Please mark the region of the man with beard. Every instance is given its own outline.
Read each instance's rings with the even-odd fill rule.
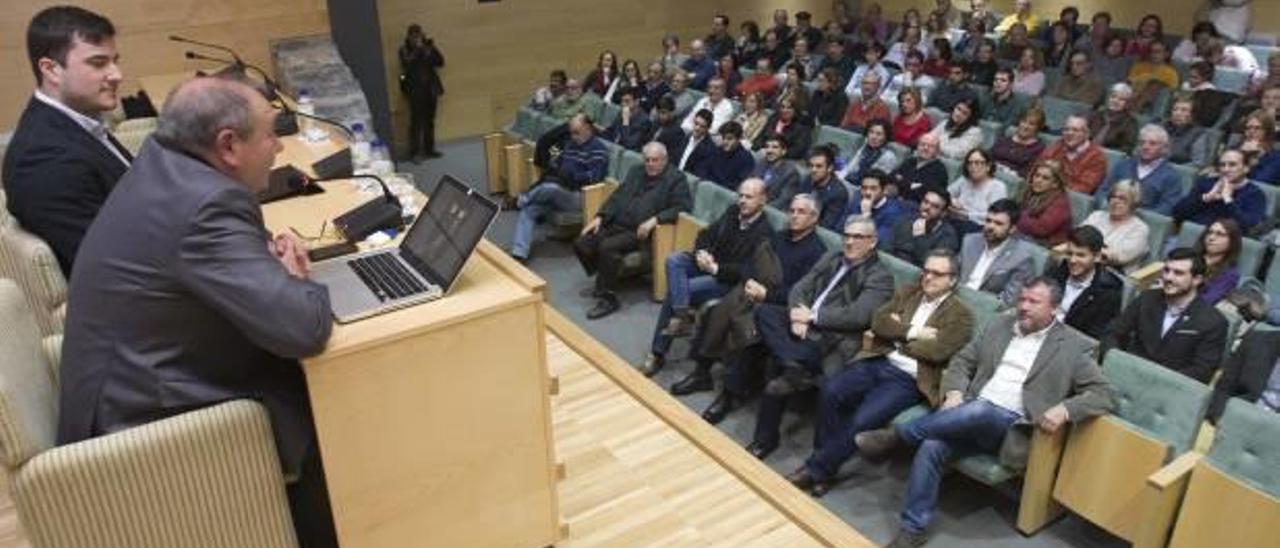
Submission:
[[[819,145],[810,152],[808,163],[810,172],[807,182],[802,184],[802,190],[813,195],[820,205],[820,226],[835,231],[840,230],[848,199],[848,192],[843,183],[834,174],[835,153],[830,145]]]
[[[786,137],[780,134],[772,134],[766,138],[762,157],[756,164],[751,176],[759,178],[765,182],[769,205],[779,209],[786,209],[791,202],[792,197],[799,191],[800,177],[798,170],[791,162],[786,161],[788,145]]]
[[[1055,267],[1051,267],[1047,275],[1063,286],[1063,301],[1055,313],[1058,320],[1095,339],[1101,339],[1109,332],[1109,328],[1120,311],[1123,284],[1115,274],[1102,267],[1104,240],[1103,235],[1093,226],[1084,225],[1076,228],[1071,232],[1066,243],[1067,249],[1066,257]]]
[[[969,234],[963,240],[961,247],[961,283],[971,289],[984,291],[997,295],[1006,306],[1013,306],[1023,282],[1033,276],[1034,267],[1028,246],[1037,245],[1014,237],[1013,232],[1018,220],[1019,210],[1017,203],[1010,199],[1002,199],[992,204],[986,216],[982,232]]]
[[[941,185],[928,185],[922,190],[918,214],[912,217],[902,217],[895,225],[891,234],[891,241],[888,245],[890,252],[895,256],[917,266],[922,266],[926,257],[931,251],[941,248],[957,251],[960,247],[959,237],[954,228],[945,218],[951,202],[951,195]]]

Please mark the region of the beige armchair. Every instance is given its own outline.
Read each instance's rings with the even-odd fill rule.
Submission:
[[[31,312],[15,283],[0,279],[0,462],[5,468],[24,530],[35,547],[288,547],[297,545],[268,417],[262,405],[248,400],[236,400],[92,439],[55,448],[58,393],[55,374],[60,335],[43,342],[31,320]]]
[[[23,229],[9,213],[5,205],[4,193],[0,190],[0,278],[8,278],[16,282],[22,290],[34,314],[35,321],[41,335],[61,334],[65,316],[65,307],[67,284],[52,250],[44,241]]]

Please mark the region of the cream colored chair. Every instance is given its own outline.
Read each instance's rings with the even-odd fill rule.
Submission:
[[[61,334],[65,316],[65,304],[67,292],[67,284],[56,259],[48,245],[42,240],[26,231],[9,214],[5,204],[4,192],[0,190],[0,278],[8,278],[16,282],[22,290],[34,314],[35,322],[41,335]]]
[[[85,547],[289,547],[297,545],[268,417],[262,405],[248,400],[236,400],[92,439],[55,448],[58,396],[56,376],[50,373],[59,359],[60,335],[42,341],[31,319],[31,313],[16,284],[0,278],[0,455],[24,529],[32,545],[40,548]]]
[[[147,118],[138,118],[121,121],[112,129],[112,133],[121,144],[133,155],[137,155],[144,141],[155,131],[157,119],[153,117]]]

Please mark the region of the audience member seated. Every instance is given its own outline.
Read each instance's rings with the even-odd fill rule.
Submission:
[[[1143,200],[1137,207],[1169,216],[1182,195],[1181,177],[1169,162],[1167,156],[1169,149],[1169,136],[1163,127],[1148,123],[1139,133],[1139,143],[1134,155],[1128,156],[1111,167],[1106,180],[1095,193],[1097,206],[1101,207],[1110,197],[1110,190],[1116,181],[1129,180],[1139,184]]]
[[[809,94],[805,84],[807,73],[802,66],[794,63],[788,63],[785,68],[785,79],[781,89],[775,98],[773,103],[775,110],[779,109],[781,104],[786,101],[791,101],[798,110],[806,112],[809,99]]]
[[[955,58],[960,61],[972,61],[978,59],[978,50],[985,43],[990,41],[985,36],[987,28],[980,19],[972,19],[964,23],[962,32],[959,38],[952,46],[952,51]]]
[[[619,115],[612,125],[604,131],[602,137],[619,145],[629,150],[640,151],[641,147],[649,141],[655,130],[652,123],[639,104],[637,100],[639,93],[638,88],[626,88],[617,93],[620,99]]]
[[[893,228],[889,249],[893,255],[919,267],[923,266],[927,256],[934,250],[943,249],[958,253],[960,246],[960,240],[953,226],[946,220],[945,215],[951,203],[950,195],[941,185],[930,184],[923,187],[919,204],[918,213],[914,216],[902,216]]]
[[[1042,54],[1037,48],[1025,48],[1016,62],[1018,63],[1011,87],[1012,92],[1027,96],[1037,97],[1043,92],[1046,81],[1043,69],[1044,65]]]
[[[1043,66],[1057,69],[1066,68],[1069,64],[1070,56],[1073,51],[1073,41],[1072,34],[1068,27],[1059,21],[1054,23],[1048,30],[1049,34],[1043,54]]]
[[[1223,374],[1215,383],[1207,417],[1212,422],[1216,422],[1221,415],[1229,399],[1238,398],[1272,412],[1280,412],[1280,331],[1254,329],[1245,336],[1223,367]]]
[[[670,74],[683,73],[685,69],[683,67],[690,56],[680,51],[680,39],[678,35],[674,33],[667,33],[662,40],[663,54],[656,60],[662,64],[665,73]]]
[[[925,401],[933,407],[942,401],[939,386],[946,364],[971,338],[974,325],[973,313],[954,294],[960,263],[953,250],[939,249],[930,252],[924,264],[919,285],[909,283],[895,292],[892,300],[879,308],[872,317],[871,332],[875,335],[871,346],[842,372],[827,381],[820,393],[815,421],[814,450],[804,463],[786,478],[798,487],[819,498],[829,491],[842,464],[854,456],[857,450],[854,440],[858,433],[884,427],[902,411]]]
[[[728,54],[719,59],[716,72],[712,79],[719,78],[725,82],[725,91],[724,95],[728,98],[735,99],[739,97],[738,90],[744,79],[737,69],[733,56]]]
[[[1019,233],[1046,247],[1053,247],[1066,241],[1071,229],[1071,204],[1065,188],[1061,164],[1052,160],[1038,162],[1032,169],[1027,186],[1023,190],[1019,206],[1021,213],[1016,226]]]
[[[575,211],[581,208],[580,188],[604,180],[609,164],[609,151],[603,142],[595,136],[594,126],[586,115],[580,114],[573,117],[568,124],[570,137],[563,145],[561,153],[550,160],[549,169],[543,173],[543,178],[516,199],[520,210],[513,235],[510,254],[519,261],[526,262],[530,256],[534,228],[538,220],[555,211]]]
[[[888,50],[884,58],[884,63],[892,67],[896,67],[900,69],[905,66],[906,56],[909,52],[915,51],[921,54],[922,58],[927,57],[929,52],[928,47],[923,40],[922,31],[918,23],[899,28],[904,29],[900,40],[893,44]]]
[[[849,203],[846,218],[870,218],[875,225],[880,248],[889,249],[893,229],[899,219],[911,213],[908,206],[895,196],[888,195],[886,191],[889,175],[878,169],[872,169],[862,175],[857,191]]]
[[[878,95],[881,85],[880,76],[875,72],[869,72],[862,77],[859,89],[859,94],[851,98],[848,108],[839,126],[850,131],[863,132],[870,121],[878,119],[887,120],[891,118],[891,113],[887,104]]]
[[[1013,70],[1001,68],[995,73],[989,93],[981,93],[979,97],[983,119],[998,122],[1002,128],[1016,124],[1031,105],[1025,95],[1037,95],[1033,93],[1029,94],[1017,90],[1014,84],[1015,78]]]
[[[709,128],[709,132],[716,133],[723,124],[732,120],[734,113],[734,107],[731,101],[725,95],[726,84],[724,80],[717,77],[710,80],[706,88],[707,94],[693,105],[692,113],[685,118],[681,125],[687,133],[691,132],[695,117],[694,113],[704,109],[710,111],[713,116],[713,120]]]
[[[1118,276],[1105,267],[1103,235],[1095,227],[1083,225],[1071,231],[1065,245],[1065,255],[1057,265],[1051,265],[1046,274],[1063,287],[1063,299],[1055,314],[1058,320],[1096,340],[1102,340],[1109,332],[1110,327],[1121,312],[1123,284]]]
[[[1228,149],[1219,156],[1217,176],[1205,176],[1198,179],[1193,187],[1174,207],[1172,216],[1177,222],[1189,221],[1206,226],[1216,220],[1226,218],[1235,220],[1246,233],[1265,220],[1266,199],[1262,190],[1246,177],[1245,156],[1239,149]]]
[[[1095,54],[1093,58],[1093,71],[1104,86],[1108,87],[1126,80],[1134,59],[1125,55],[1124,50],[1126,42],[1123,37],[1113,35],[1107,39],[1105,49],[1099,54]]]
[[[710,80],[714,75],[717,69],[716,57],[709,56],[705,44],[702,40],[696,39],[690,43],[690,56],[681,64],[680,69],[688,74],[690,87],[697,90],[706,90]]]
[[[714,425],[758,391],[756,360],[744,359],[743,353],[755,338],[754,308],[763,305],[785,306],[791,289],[827,252],[815,230],[818,218],[817,204],[810,194],[797,194],[787,207],[787,229],[773,234],[767,245],[758,246],[750,261],[751,268],[746,280],[731,290],[704,316],[690,344],[690,357],[696,363],[693,372],[672,386],[672,393],[679,395],[710,389],[710,370],[715,361],[723,361],[726,370],[721,390],[702,414],[703,418]]]
[[[846,181],[853,186],[857,186],[865,174],[873,170],[888,172],[897,166],[898,160],[895,154],[889,147],[888,134],[890,130],[888,122],[884,120],[872,120],[868,125],[866,131],[866,138],[862,147],[858,149],[842,169],[837,171],[837,175],[842,181]]]
[[[748,20],[740,24],[740,33],[735,42],[734,56],[742,66],[753,66],[758,59],[762,58],[761,51],[763,40],[758,24],[754,21]]]
[[[1002,135],[997,138],[991,150],[992,159],[999,165],[1014,171],[1020,178],[1028,177],[1031,166],[1035,164],[1045,149],[1045,145],[1041,140],[1039,135],[1044,123],[1044,116],[1041,110],[1034,108],[1025,112],[1018,121],[1014,131],[1008,135]]]
[[[1138,129],[1137,121],[1130,112],[1133,90],[1127,84],[1119,83],[1112,86],[1105,105],[1093,111],[1088,119],[1091,132],[1091,140],[1100,147],[1123,152],[1128,152],[1133,150],[1137,137]]]
[[[652,125],[653,132],[650,141],[655,141],[663,144],[666,149],[683,155],[685,143],[689,138],[684,132],[675,113],[675,103],[671,95],[660,98],[655,109],[655,119]]]
[[[972,101],[976,103],[977,95],[968,82],[968,67],[961,62],[950,67],[948,77],[930,92],[926,105],[950,113],[956,105],[963,102]]]
[[[1147,14],[1141,20],[1134,34],[1127,45],[1124,54],[1136,58],[1148,57],[1152,44],[1164,44],[1163,24],[1159,16],[1154,14]]]
[[[971,151],[981,147],[983,139],[982,130],[978,123],[980,118],[980,111],[976,98],[967,98],[955,104],[945,122],[934,127],[929,133],[938,137],[941,154],[947,158],[958,160],[964,157]]]
[[[681,122],[691,111],[698,98],[688,87],[688,75],[682,71],[677,71],[670,76],[670,90],[667,96],[671,97],[675,107],[673,112]]]
[[[1048,96],[1086,104],[1092,106],[1100,103],[1104,95],[1104,86],[1098,75],[1094,70],[1088,53],[1081,51],[1077,51],[1072,54],[1069,67],[1047,92]]]
[[[583,90],[589,93],[593,93],[604,101],[608,101],[619,81],[620,75],[616,54],[609,50],[605,50],[599,55],[596,67],[581,81]]]
[[[1025,423],[1048,433],[1056,432],[1068,423],[1077,424],[1090,417],[1107,413],[1116,406],[1114,392],[1091,355],[1092,343],[1056,320],[1055,312],[1061,305],[1063,291],[1053,280],[1038,276],[1020,291],[1016,314],[1001,315],[952,357],[942,376],[940,390],[943,399],[935,412],[901,425],[859,433],[855,438],[856,449],[866,458],[876,460],[898,446],[916,447],[905,496],[899,533],[889,546],[899,548],[919,546],[927,542],[927,529],[934,518],[940,485],[947,462],[976,453],[998,454],[1003,465],[1018,469],[1026,468],[1030,429],[1018,426]]]
[[[644,75],[642,76],[638,62],[632,59],[628,59],[622,64],[621,75],[605,99],[615,104],[621,104],[621,91],[624,89],[640,89],[645,83]],[[638,103],[642,96],[639,92],[636,97]]]
[[[806,11],[798,11],[795,15],[795,27],[792,29],[793,43],[798,43],[801,38],[806,40],[812,45],[816,45],[823,41],[824,35],[822,31],[812,25],[812,14]]]
[[[848,98],[839,86],[839,75],[833,70],[827,70],[819,73],[815,79],[815,89],[809,99],[809,113],[812,118],[811,124],[815,127],[822,125],[835,127],[839,126],[848,107]]]
[[[1004,18],[993,28],[993,32],[1002,36],[1009,32],[1015,25],[1020,24],[1026,29],[1037,28],[1039,25],[1039,19],[1031,10],[1031,4],[1030,0],[1015,0],[1014,5],[1014,12]]]
[[[719,133],[720,138],[717,150],[711,157],[702,173],[694,172],[695,174],[730,190],[737,189],[741,182],[748,178],[754,167],[755,160],[750,150],[742,145],[742,127],[736,122],[730,121],[721,127]]]
[[[856,69],[857,63],[853,58],[846,55],[845,50],[846,45],[843,40],[829,41],[826,47],[827,54],[818,68],[818,72],[829,69],[835,70],[839,76],[841,82],[847,82]],[[817,74],[813,70],[808,74]]]
[[[1233,219],[1225,218],[1211,223],[1200,235],[1194,249],[1202,255],[1206,268],[1203,284],[1199,290],[1200,298],[1211,305],[1216,304],[1238,286],[1241,277],[1237,264],[1242,246],[1242,233],[1239,225]]]
[[[562,96],[566,91],[567,76],[564,70],[560,69],[551,70],[548,81],[548,85],[537,89],[533,94],[528,104],[531,107],[537,110],[545,112],[549,111],[553,102],[558,98]]]
[[[709,56],[714,59],[720,59],[727,55],[732,55],[735,49],[736,43],[734,39],[728,32],[730,21],[728,17],[722,14],[716,14],[713,18],[711,32],[705,39],[706,49]]]
[[[593,94],[585,94],[580,81],[570,78],[566,84],[566,90],[564,94],[552,101],[549,113],[552,117],[561,120],[567,120],[578,114],[589,114],[598,111],[601,101],[599,97]]]
[[[997,18],[996,14],[988,9],[986,0],[970,0],[970,11],[965,14],[966,19],[971,21],[976,20],[982,21],[985,28],[993,31],[999,23],[1001,19]]]
[[[671,92],[671,88],[667,81],[666,72],[661,62],[653,61],[646,70],[645,79],[639,91],[639,99],[641,107],[646,113],[652,113],[657,106],[658,101],[664,96]]]
[[[1095,13],[1092,18],[1088,33],[1084,33],[1077,37],[1074,44],[1074,50],[1087,52],[1094,55],[1099,54],[1105,49],[1107,40],[1114,34],[1112,28],[1112,17],[1109,12],[1101,11]]]
[[[742,127],[742,138],[746,147],[754,148],[754,144],[764,132],[768,122],[769,116],[764,109],[764,101],[762,95],[756,91],[744,96],[742,102],[742,110],[733,120]]]
[[[988,217],[988,210],[991,205],[1007,197],[1007,189],[1004,183],[993,176],[995,167],[991,154],[980,148],[974,148],[967,154],[961,168],[961,175],[947,187],[952,199],[950,214],[958,232],[965,234],[979,230]]]
[[[787,137],[780,134],[774,134],[765,139],[761,157],[756,164],[751,177],[761,179],[765,183],[768,204],[781,210],[788,208],[794,195],[798,193],[801,185],[799,172],[792,162],[787,161],[788,145]]]
[[[1089,140],[1088,121],[1081,115],[1071,115],[1066,119],[1060,139],[1046,148],[1040,156],[1041,160],[1056,160],[1063,165],[1068,189],[1087,194],[1093,194],[1103,181],[1108,169],[1106,156],[1100,147]]]
[[[923,74],[923,56],[916,52],[910,52],[907,56],[903,71],[891,78],[881,91],[881,98],[886,101],[898,101],[901,108],[900,94],[906,89],[915,89],[922,98],[927,98],[931,90],[937,85],[933,77]],[[921,110],[923,105],[918,106]]]
[[[694,120],[693,130],[682,142],[682,148],[675,151],[675,168],[700,177],[707,172],[710,164],[717,151],[717,146],[710,134],[710,128],[712,117],[710,110],[703,109],[694,113]]]
[[[843,250],[827,254],[792,288],[786,306],[767,304],[757,306],[753,314],[761,342],[768,350],[765,377],[769,380],[760,403],[755,431],[747,451],[763,460],[778,447],[783,413],[791,395],[814,388],[820,384],[825,371],[833,371],[852,360],[860,350],[864,331],[870,326],[873,313],[893,296],[893,276],[877,258],[875,228],[870,220],[855,219],[843,226]]]
[[[1037,39],[1046,44],[1052,43],[1051,37],[1055,31],[1054,27],[1058,27],[1065,31],[1068,45],[1074,43],[1076,39],[1083,35],[1084,31],[1079,22],[1080,13],[1078,8],[1069,4],[1059,12],[1059,18],[1046,26],[1042,25],[1040,28]]]
[[[658,316],[649,353],[637,370],[650,378],[664,367],[667,353],[674,338],[687,335],[694,322],[695,307],[707,301],[721,297],[742,280],[750,271],[749,263],[756,247],[761,243],[770,239],[772,231],[764,215],[765,193],[764,182],[758,179],[748,179],[739,186],[737,204],[731,205],[709,226],[699,233],[691,251],[677,251],[666,257],[667,291]]]
[[[1257,155],[1247,175],[1249,179],[1257,182],[1275,185],[1280,183],[1280,150],[1276,149],[1274,140],[1275,130],[1273,117],[1265,111],[1257,110],[1245,117],[1242,125],[1243,137],[1239,147],[1244,153]]]
[[[809,174],[806,180],[802,181],[800,189],[802,193],[812,194],[818,203],[820,212],[819,225],[830,230],[836,231],[840,230],[848,200],[848,190],[835,173],[835,162],[836,154],[831,145],[824,144],[816,146],[810,151],[808,160]]]
[[[946,78],[949,74],[951,65],[962,61],[955,58],[950,42],[948,38],[935,38],[931,40],[932,45],[929,50],[928,55],[924,58],[921,71],[926,75],[935,78]]]
[[[1023,56],[1026,51],[1038,47],[1030,40],[1028,31],[1026,27],[1020,24],[1015,24],[1001,41],[996,56],[999,61],[1017,63]]]
[[[1169,61],[1168,48],[1163,42],[1155,42],[1147,48],[1149,53],[1131,66],[1126,81],[1132,86],[1136,93],[1133,109],[1136,112],[1144,112],[1155,101],[1159,93],[1164,90],[1171,92],[1177,90],[1180,82],[1180,77],[1176,67]]]
[[[948,27],[955,28],[963,27],[964,14],[957,8],[953,4],[952,0],[936,0],[935,4],[935,8],[930,15],[936,15],[940,21]]]
[[[738,83],[736,96],[744,99],[750,95],[759,93],[764,99],[770,99],[778,92],[778,83],[769,59],[761,58],[756,61],[754,73],[739,84]]]
[[[938,158],[939,150],[939,138],[935,135],[927,134],[921,137],[914,154],[903,161],[891,175],[891,194],[895,188],[896,193],[905,200],[920,203],[926,186],[935,186],[945,190],[949,182],[946,168]]]
[[[755,143],[757,149],[772,136],[777,135],[785,136],[788,146],[787,159],[801,160],[807,151],[812,138],[813,128],[806,123],[802,108],[798,103],[798,99],[787,98],[779,102],[777,110],[768,121],[764,129],[757,137]]]
[[[898,92],[897,99],[899,106],[899,113],[892,123],[893,141],[913,149],[922,137],[930,132],[932,128],[932,122],[923,110],[923,103],[919,90],[914,87],[907,87]]]
[[[864,54],[864,63],[857,67],[844,87],[844,93],[851,99],[862,94],[862,84],[868,73],[873,73],[879,77],[876,81],[878,86],[888,85],[891,79],[890,71],[881,63],[885,52],[884,48],[878,41],[867,45]],[[880,93],[881,89],[877,86],[876,93]]]
[[[1261,74],[1261,68],[1255,56],[1245,47],[1228,43],[1223,38],[1214,38],[1209,40],[1208,44],[1205,49],[1201,51],[1203,60],[1210,63],[1219,68],[1227,68],[1246,73],[1251,79],[1256,78]]]
[[[1103,259],[1107,264],[1126,272],[1141,266],[1141,261],[1149,254],[1149,227],[1136,213],[1142,198],[1142,192],[1138,183],[1128,179],[1123,179],[1112,185],[1107,194],[1108,198],[1106,208],[1093,211],[1081,224],[1097,228],[1104,237]]]
[[[983,39],[978,45],[976,54],[968,64],[971,82],[977,85],[992,86],[995,72],[1001,67],[995,57],[995,45],[991,40]]]
[[[1202,60],[1201,51],[1207,49],[1210,39],[1219,35],[1213,23],[1206,21],[1200,21],[1193,26],[1191,35],[1180,41],[1173,51],[1172,58],[1179,63],[1190,64]]]
[[[643,149],[644,163],[626,174],[619,188],[608,197],[595,217],[587,221],[581,234],[574,243],[574,252],[588,276],[595,276],[594,287],[588,293],[596,302],[586,315],[588,319],[599,319],[619,310],[620,304],[616,293],[625,255],[647,245],[655,227],[660,223],[674,223],[679,213],[690,209],[692,200],[685,177],[674,165],[669,164],[666,148],[659,143],[648,143]]]
[[[1194,100],[1190,94],[1179,94],[1174,97],[1168,117],[1162,125],[1169,137],[1169,161],[1179,164],[1189,164],[1195,166],[1203,166],[1208,163],[1210,154],[1207,129],[1196,124],[1194,116]]]
[[[796,40],[791,52],[791,56],[788,63],[797,65],[802,67],[806,80],[813,77],[822,67],[823,60],[820,56],[813,54],[811,44],[807,39],[801,38]]]
[[[31,20],[28,30],[28,59],[36,77],[36,89],[25,108],[3,155],[3,182],[9,212],[27,230],[49,244],[65,277],[69,277],[83,237],[118,181],[133,162],[132,156],[109,132],[101,117],[116,108],[118,89],[123,77],[118,61],[114,26],[106,18],[84,9],[64,6],[44,9]]]
[[[1001,199],[992,204],[987,213],[982,231],[963,236],[960,253],[962,265],[960,283],[974,290],[984,291],[998,296],[1005,306],[1013,306],[1024,283],[1035,275],[1033,262],[1029,247],[1036,245],[1013,236],[1019,217],[1018,204],[1011,199]]]
[[[1207,269],[1201,254],[1190,248],[1176,248],[1167,255],[1163,268],[1160,287],[1144,291],[1127,305],[1112,330],[1107,346],[1125,351],[1156,363],[1207,384],[1221,361],[1228,333],[1228,323],[1221,313],[1198,295]]]
[[[775,30],[770,29],[764,32],[762,46],[759,54],[761,58],[769,58],[772,66],[779,67],[783,67],[791,61],[791,51],[782,44]]]

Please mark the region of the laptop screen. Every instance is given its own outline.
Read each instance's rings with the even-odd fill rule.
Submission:
[[[432,282],[438,284],[444,292],[449,290],[474,249],[499,211],[498,205],[450,175],[444,175],[424,209],[401,243],[402,257]]]

